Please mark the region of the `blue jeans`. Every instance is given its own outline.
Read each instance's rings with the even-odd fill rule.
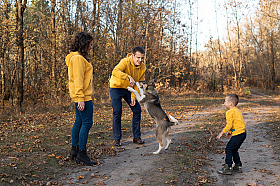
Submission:
[[[233,162],[237,165],[242,166],[242,164],[240,160],[240,157],[238,151],[243,142],[246,138],[246,132],[245,132],[235,136],[232,136],[227,145],[225,150],[226,154],[226,155],[225,163],[232,166]]]
[[[112,103],[113,111],[113,134],[114,140],[120,140],[122,136],[121,130],[121,126],[122,106],[122,98],[125,100],[130,107],[133,113],[132,126],[133,134],[134,138],[140,138],[141,136],[140,128],[141,114],[141,107],[137,100],[135,106],[130,106],[131,98],[131,94],[127,89],[119,88],[110,88],[110,94]]]
[[[75,111],[76,117],[75,122],[72,129],[72,146],[76,146],[79,145],[79,149],[86,149],[86,147],[88,136],[89,131],[92,126],[93,122],[93,105],[92,100],[85,102],[85,107],[83,111],[78,110],[77,105],[78,107],[78,103],[75,103]]]

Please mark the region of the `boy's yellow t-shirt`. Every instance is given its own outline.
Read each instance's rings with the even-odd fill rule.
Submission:
[[[227,123],[225,128],[223,130],[224,133],[227,133],[229,131],[231,132],[232,136],[235,136],[244,132],[246,132],[246,128],[243,116],[241,112],[237,107],[233,107],[233,108],[227,111],[226,114],[226,119]]]

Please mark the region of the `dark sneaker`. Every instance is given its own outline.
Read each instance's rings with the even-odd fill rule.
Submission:
[[[232,167],[227,164],[223,164],[223,168],[221,170],[217,170],[218,173],[225,175],[231,175],[232,173]]]
[[[238,173],[242,173],[242,166],[238,165],[235,165],[232,169],[233,171]]]
[[[121,146],[122,145],[120,141],[121,140],[115,140],[115,141],[114,145],[117,146]]]

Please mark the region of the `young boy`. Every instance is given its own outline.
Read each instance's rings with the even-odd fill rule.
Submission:
[[[242,165],[238,151],[238,150],[245,139],[246,137],[246,128],[243,117],[241,111],[235,106],[238,104],[239,100],[238,96],[236,94],[232,93],[226,96],[224,104],[228,110],[226,113],[226,121],[227,123],[225,127],[217,137],[219,141],[223,134],[226,134],[228,138],[231,138],[228,143],[225,149],[226,155],[225,164],[224,164],[222,169],[217,171],[218,173],[223,174],[232,174],[232,170],[236,172],[241,173],[242,171],[241,167]],[[235,164],[233,168],[232,167],[233,161]]]

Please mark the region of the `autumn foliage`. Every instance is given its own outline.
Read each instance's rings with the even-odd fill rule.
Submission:
[[[256,13],[249,16],[238,14],[246,9],[249,2],[229,1],[220,11],[227,10],[227,29],[225,38],[210,38],[205,43],[205,51],[198,51],[195,41],[199,35],[199,17],[195,19],[192,14],[198,2],[189,1],[189,19],[191,24],[185,24],[181,19],[178,6],[175,1],[106,1],[94,0],[89,2],[80,0],[62,1],[21,1],[17,3],[7,0],[0,2],[0,38],[1,42],[0,51],[0,93],[1,109],[6,108],[12,105],[24,111],[22,107],[43,104],[51,104],[68,103],[67,70],[64,60],[68,52],[72,38],[78,32],[83,30],[92,34],[94,38],[94,47],[89,60],[94,68],[94,85],[96,92],[95,98],[99,100],[108,98],[108,80],[115,65],[135,46],[142,46],[146,49],[145,62],[147,68],[146,79],[156,79],[158,86],[183,91],[190,90],[206,92],[220,92],[242,88],[245,84],[274,90],[278,89],[279,75],[279,40],[279,1],[269,1],[263,0],[253,6]]]

